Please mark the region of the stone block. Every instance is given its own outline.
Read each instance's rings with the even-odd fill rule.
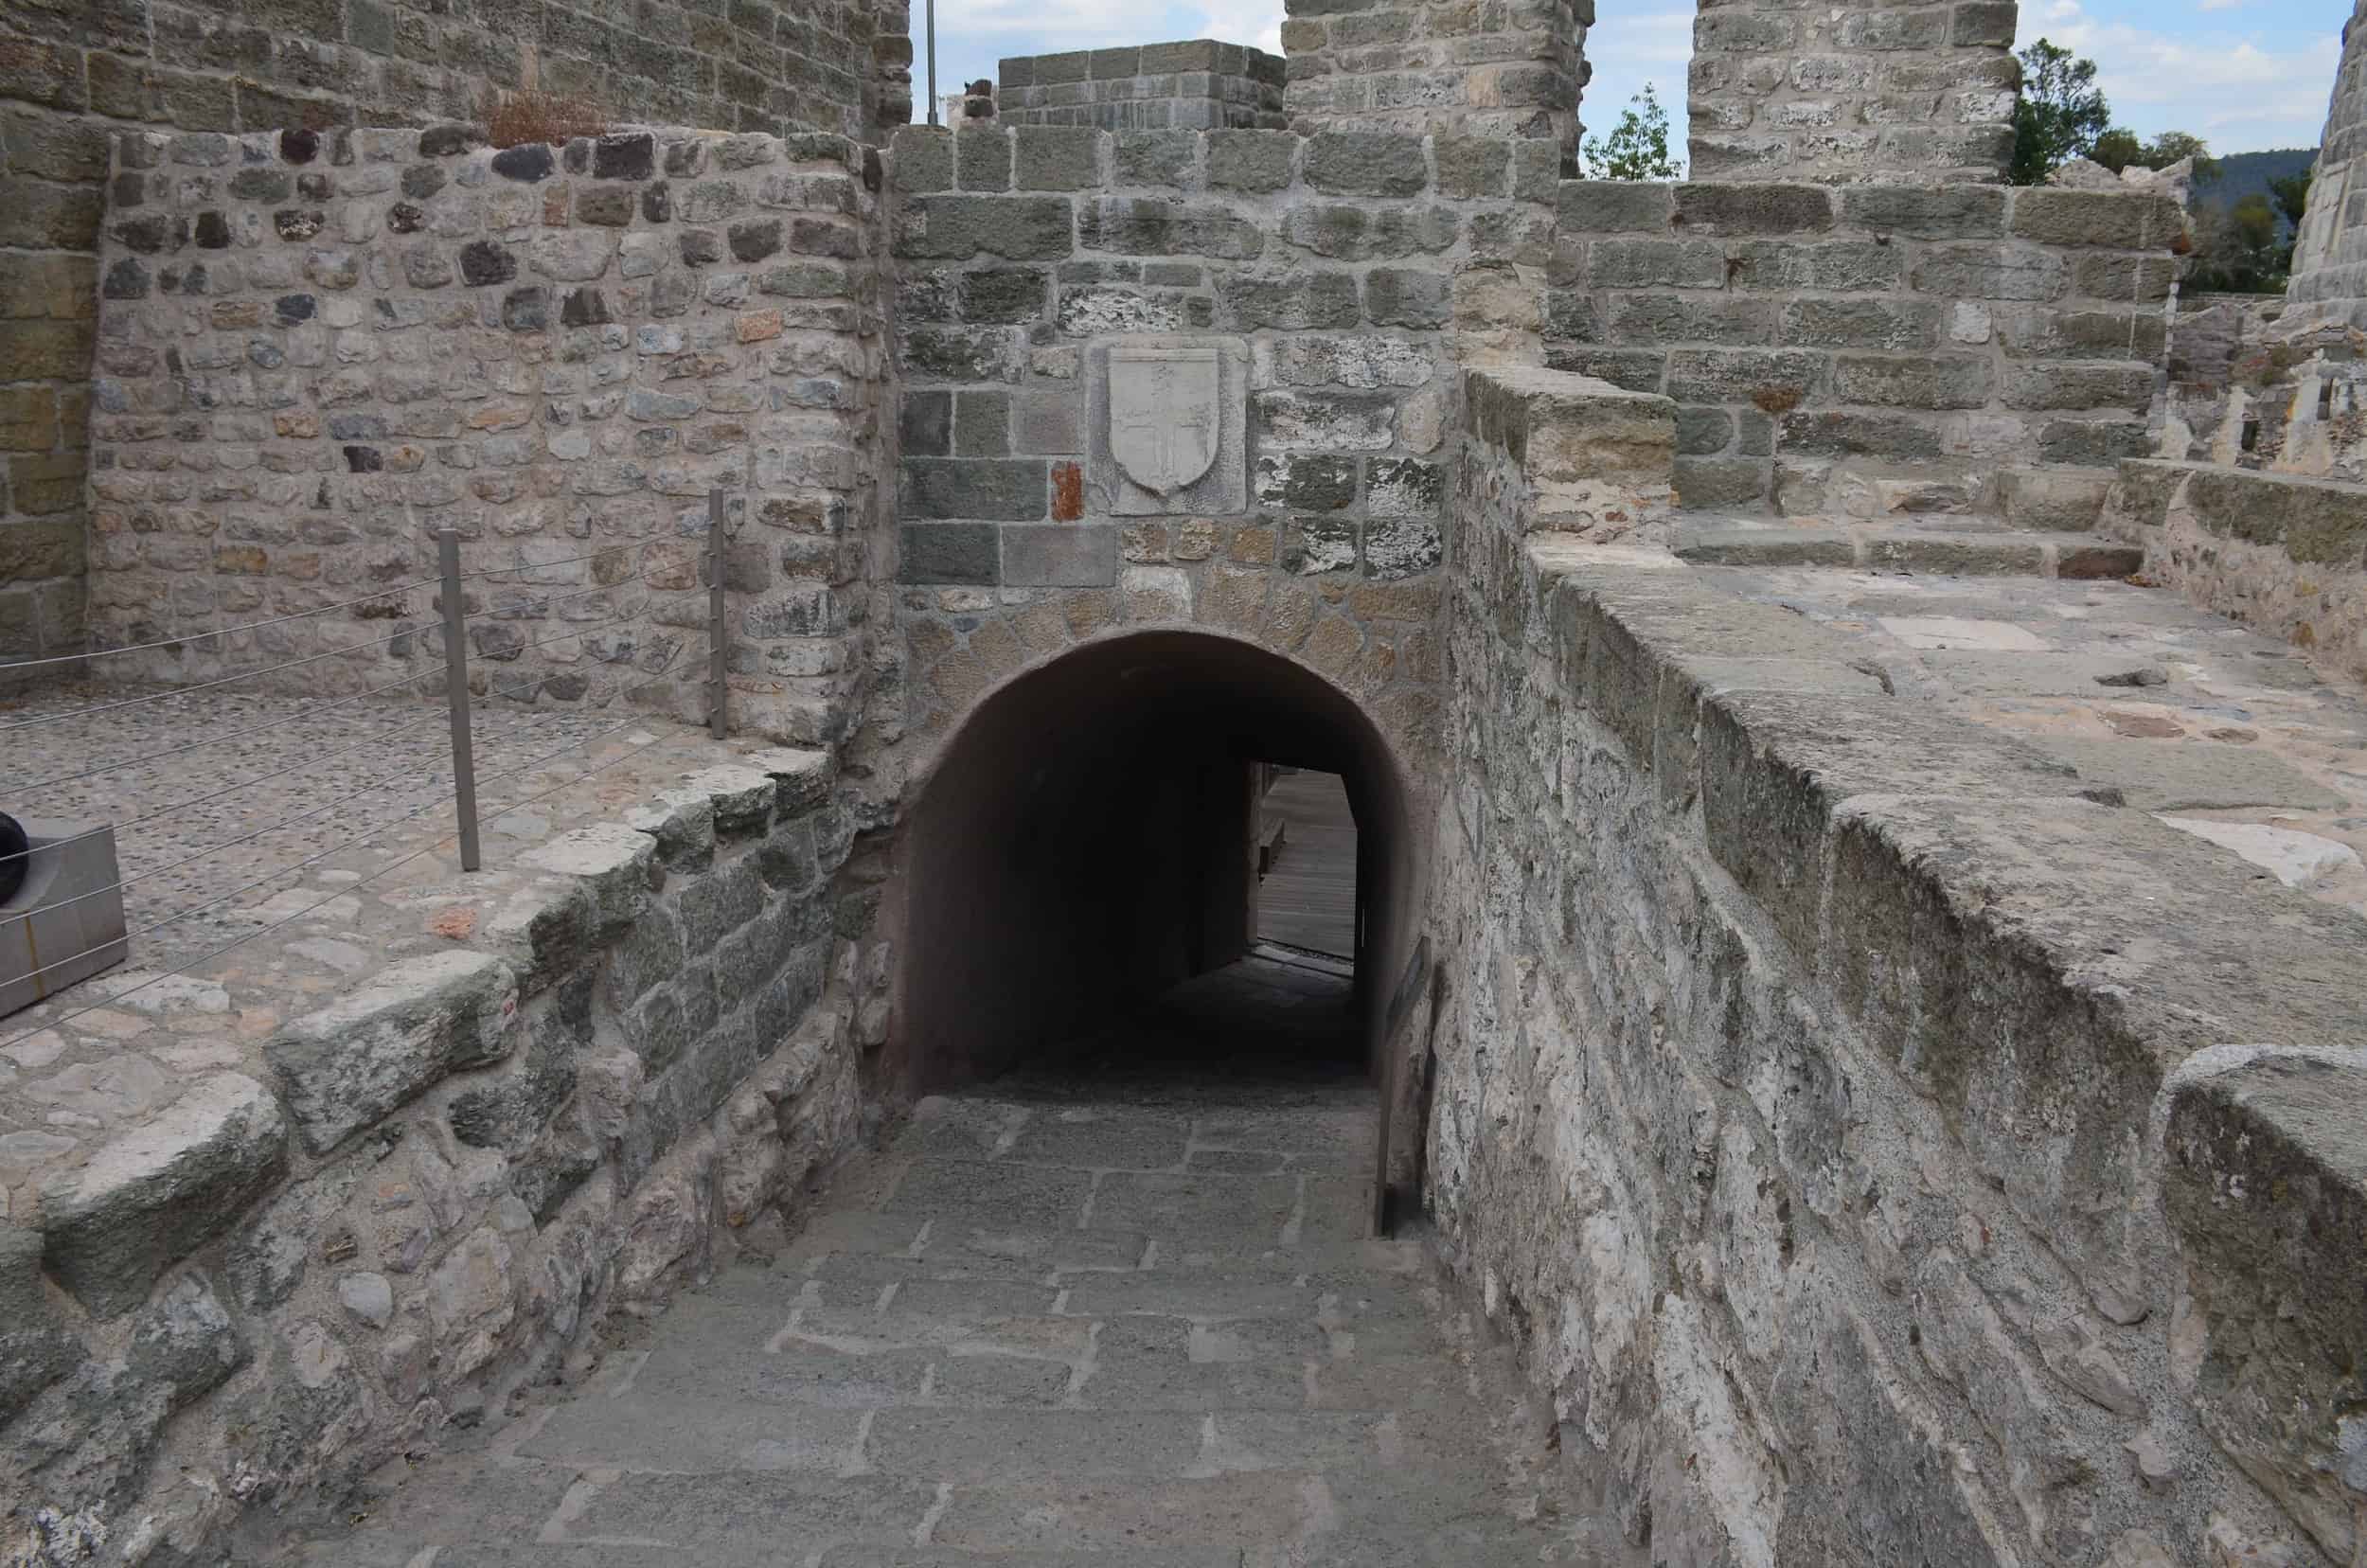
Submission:
[[[1077,217],[1077,237],[1083,248],[1130,256],[1197,255],[1232,260],[1255,260],[1263,251],[1266,238],[1256,223],[1220,205],[1188,203],[1179,198],[1147,196],[1086,198]]]
[[[82,1165],[49,1176],[40,1189],[40,1220],[46,1268],[97,1317],[110,1317],[140,1305],[162,1271],[229,1228],[276,1181],[286,1167],[287,1124],[278,1103],[262,1085],[240,1074],[223,1073],[202,1078],[152,1119],[100,1145]]]
[[[2045,187],[2021,187],[2014,190],[2009,232],[2019,238],[2056,247],[2094,246],[2127,251],[2166,251],[2185,231],[2184,211],[2175,200],[2149,192],[2086,191]]]
[[[484,1066],[506,1058],[513,1047],[518,982],[510,966],[488,954],[452,951],[402,960],[321,1011],[294,1020],[266,1044],[265,1056],[276,1076],[307,1149],[325,1153],[354,1132],[380,1120],[454,1071]],[[649,862],[654,862],[654,846],[645,835],[631,833]]]
[[[1115,135],[1112,152],[1113,184],[1119,187],[1137,186],[1184,187],[1195,179],[1201,138],[1189,132],[1167,130],[1122,130]]]
[[[1210,187],[1262,194],[1279,191],[1290,186],[1301,138],[1288,132],[1255,131],[1215,131],[1207,134],[1207,177]]]
[[[954,152],[956,185],[964,191],[999,192],[1010,189],[1012,182],[1012,156],[1011,133],[1000,127],[967,121],[955,127]]]
[[[1451,279],[1433,270],[1375,267],[1365,276],[1365,312],[1375,326],[1428,330],[1445,327],[1453,316]]]
[[[1354,274],[1304,268],[1278,275],[1233,273],[1219,279],[1219,298],[1232,324],[1242,330],[1263,328],[1288,331],[1355,327],[1362,316]]]
[[[1911,273],[1911,285],[1918,293],[1949,299],[1984,299],[2046,301],[2062,297],[2070,289],[2070,276],[2064,258],[2048,251],[2024,246],[1967,244],[1932,247],[1917,259]],[[2093,293],[2083,285],[2082,293]]]
[[[1097,587],[1114,584],[1117,577],[1117,528],[1111,525],[1079,525],[1008,526],[1002,529],[1002,581],[1008,586]]]
[[[1821,186],[1731,184],[1695,181],[1675,185],[1672,225],[1686,232],[1717,236],[1749,236],[1805,234],[1829,231],[1834,225],[1833,195]]]
[[[2002,239],[2005,233],[2008,191],[2002,187],[1961,185],[1941,187],[1866,185],[1843,187],[1839,194],[1844,226],[1917,239]]]
[[[578,879],[583,886],[603,934],[618,933],[647,908],[653,884],[662,878],[653,843],[645,835],[618,822],[573,829],[526,851],[518,862],[529,869]]]
[[[942,127],[906,125],[896,130],[891,142],[891,157],[897,187],[910,193],[931,193],[952,189],[954,181],[952,131]]]
[[[909,520],[955,519],[988,521],[1025,521],[1042,519],[1048,512],[1050,494],[1045,464],[1040,460],[1018,459],[908,458],[899,465],[899,515]]]
[[[1943,453],[1937,426],[1907,416],[1851,412],[1801,410],[1784,415],[1778,426],[1778,448],[1783,454],[1808,456],[1869,455],[1915,461],[1935,461]]]
[[[1752,402],[1776,414],[1825,390],[1831,371],[1826,355],[1804,349],[1713,348],[1681,348],[1667,354],[1667,393],[1678,401],[1739,403]]]
[[[2150,406],[2155,374],[2150,365],[2098,362],[2073,362],[2038,365],[2020,364],[2007,365],[2000,394],[2006,407],[2028,410],[2117,410],[2141,415]]]
[[[1020,190],[1076,191],[1100,185],[1100,153],[1103,136],[1098,130],[1079,127],[1024,126],[1014,128],[1014,182]]]
[[[899,580],[911,583],[944,583],[991,585],[1000,582],[1000,551],[996,527],[989,523],[905,525],[900,531],[900,559]]]
[[[1041,195],[993,196],[938,194],[917,197],[906,205],[895,242],[895,254],[902,259],[961,260],[988,254],[1013,260],[1057,259],[1071,256],[1076,246],[1076,216],[1068,197]]]
[[[1395,132],[1322,132],[1306,139],[1303,175],[1308,187],[1326,195],[1402,197],[1419,194],[1429,186],[1428,167],[1422,137]]]
[[[1837,355],[1831,365],[1832,396],[1844,402],[1920,409],[1970,409],[1984,406],[1991,395],[1991,367],[1987,359],[1969,355],[1861,356]]]

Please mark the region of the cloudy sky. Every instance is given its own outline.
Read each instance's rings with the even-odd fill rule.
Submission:
[[[2020,44],[2044,36],[2095,61],[2117,121],[2145,134],[2175,127],[2199,134],[2220,152],[2316,144],[2340,55],[2339,29],[2348,11],[2343,0],[2021,0]],[[1180,5],[1141,4],[1139,0],[937,0],[939,92],[953,93],[964,80],[993,76],[999,57],[1122,44],[1211,37],[1279,50],[1280,0],[1214,0]],[[1683,84],[1693,10],[1660,0],[1597,0],[1598,22],[1587,43],[1595,76],[1586,94],[1583,117],[1599,132],[1648,80],[1658,89],[1682,137]],[[925,0],[915,0],[914,27],[920,31]]]

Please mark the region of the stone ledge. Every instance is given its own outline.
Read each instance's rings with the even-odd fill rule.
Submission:
[[[2223,537],[2280,548],[2299,562],[2339,568],[2367,568],[2367,485],[2163,459],[2128,459],[2122,461],[2108,510],[2117,521],[2142,528],[2162,526],[2174,506],[2183,506],[2204,529]]]
[[[1707,851],[1767,912],[1789,947],[1919,1091],[1938,1103],[1981,1167],[2079,1270],[2100,1311],[2124,1324],[2167,1307],[2159,1266],[2126,1199],[2150,1183],[2149,1106],[2166,1076],[2194,1052],[2230,1041],[2272,1038],[2332,1048],[2367,1041],[2367,989],[2357,984],[2367,924],[2345,911],[2265,887],[2244,868],[2143,813],[2082,797],[2104,792],[2066,764],[1987,728],[1868,690],[1842,635],[1729,597],[1671,564],[1654,568],[1532,541],[1528,558],[1551,601],[1560,683],[1652,771],[1672,810],[1700,802]]]

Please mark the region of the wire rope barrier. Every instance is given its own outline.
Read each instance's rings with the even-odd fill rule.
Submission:
[[[696,633],[705,631],[707,728],[717,738],[725,733],[727,642],[722,581],[724,500],[720,490],[709,493],[703,551],[690,536],[641,543],[632,572],[614,581],[470,614],[462,585],[596,561],[621,562],[632,546],[613,545],[566,560],[462,572],[458,533],[446,529],[437,536],[440,575],[300,613],[185,637],[41,662],[50,665],[170,647],[267,628],[387,600],[428,585],[439,588],[438,620],[421,620],[388,637],[322,651],[165,691],[86,704],[0,724],[0,734],[110,715],[387,646],[402,638],[443,636],[444,661],[407,672],[401,679],[167,747],[122,762],[50,774],[30,784],[0,783],[0,807],[19,806],[32,793],[141,769],[292,726],[321,714],[403,688],[416,690],[438,672],[444,676],[445,703],[339,744],[305,752],[299,733],[295,755],[275,757],[259,771],[246,771],[236,758],[222,765],[218,780],[238,769],[240,776],[121,819],[61,836],[36,838],[0,860],[0,874],[27,870],[84,842],[156,824],[333,764],[376,751],[406,765],[355,789],[325,785],[331,796],[256,827],[235,822],[236,833],[162,862],[133,864],[95,886],[75,880],[58,890],[7,901],[22,891],[0,893],[0,935],[17,925],[28,954],[41,953],[33,922],[108,898],[90,921],[44,931],[52,953],[59,930],[74,930],[81,949],[31,969],[0,971],[0,982],[60,976],[61,988],[88,976],[90,959],[101,970],[124,959],[132,943],[173,928],[200,930],[189,923],[340,855],[375,844],[386,834],[443,808],[454,811],[454,830],[306,907],[146,977],[133,991],[194,967],[303,917],[410,862],[458,841],[463,870],[473,873],[481,866],[480,827],[567,788],[574,778],[479,814],[477,786],[536,773],[657,717],[632,700],[671,680],[697,652]],[[604,663],[625,663],[633,682],[603,693],[604,701],[628,707],[629,716],[525,759],[479,775],[474,757],[474,715],[510,698],[533,700],[556,678],[547,669],[524,682],[472,691],[468,668],[473,629],[538,615],[601,595],[631,594],[645,589],[631,610],[526,642],[500,641],[484,656],[507,662],[527,652],[648,620],[678,637],[654,639],[647,653],[664,660],[652,669],[632,643]],[[261,853],[249,846],[331,817],[363,818],[362,803],[392,791],[424,790],[426,800],[328,846],[219,892],[205,887],[201,899],[134,925],[124,918],[123,894],[144,884],[164,883],[192,866],[244,848],[250,859]],[[671,544],[685,549],[669,569],[703,561],[707,604],[703,627],[692,619],[651,621],[657,614],[701,592],[700,588],[662,589],[650,580],[651,549]],[[450,765],[422,779],[417,775],[416,734],[441,721],[451,727]],[[662,737],[576,774],[583,779],[664,742]],[[316,829],[294,841],[299,851],[320,842]],[[39,1025],[52,1027],[92,1009],[85,1007]],[[120,1000],[127,991],[110,991],[96,1007]],[[50,986],[41,985],[41,1001],[54,1001]]]

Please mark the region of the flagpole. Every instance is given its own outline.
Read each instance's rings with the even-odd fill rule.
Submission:
[[[934,127],[939,123],[939,106],[936,73],[935,0],[926,0],[926,45],[927,63],[928,124]]]

